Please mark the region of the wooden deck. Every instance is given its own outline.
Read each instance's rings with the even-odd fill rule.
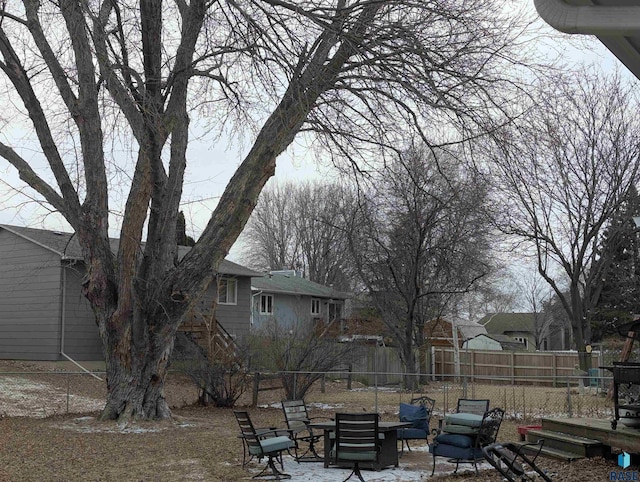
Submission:
[[[611,419],[577,418],[542,418],[542,424],[543,430],[547,430],[569,434],[599,441],[606,446],[635,454],[640,454],[640,428],[629,428],[618,422],[616,430],[611,429]]]

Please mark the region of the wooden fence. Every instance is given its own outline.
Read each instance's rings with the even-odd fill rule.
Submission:
[[[578,356],[576,352],[520,352],[502,351],[460,350],[459,354],[460,362],[460,374],[469,378],[473,381],[496,383],[521,383],[546,384],[555,386],[559,383],[565,383],[568,378],[579,376],[578,363]],[[454,350],[435,346],[432,351],[434,376],[450,376],[455,375]],[[600,354],[595,351],[592,355],[592,367],[596,368],[601,365]]]

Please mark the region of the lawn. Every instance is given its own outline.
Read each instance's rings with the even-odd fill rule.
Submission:
[[[0,481],[176,481],[180,480],[223,481],[248,481],[260,466],[252,463],[247,469],[242,469],[242,445],[237,436],[238,427],[230,409],[191,406],[196,393],[185,378],[174,376],[167,385],[167,398],[172,406],[175,419],[171,422],[147,422],[125,427],[95,421],[105,391],[102,383],[88,376],[68,376],[57,372],[55,367],[30,364],[21,368],[35,375],[15,375],[16,366],[4,367],[4,372],[13,371],[12,375],[0,375],[0,413],[6,414],[0,419],[0,431],[3,443],[0,453]],[[370,411],[377,406],[383,420],[396,420],[398,403],[409,399],[412,394],[392,391],[378,391],[377,395],[364,387],[347,391],[342,382],[328,383],[324,394],[314,389],[307,398],[312,415],[332,416],[337,411]],[[365,473],[365,480],[410,482],[427,479],[431,471],[431,458],[424,445],[414,443],[415,449],[401,458],[399,468]],[[617,469],[614,463],[598,459],[566,464],[546,459],[539,464],[563,480],[609,480],[609,472]],[[349,473],[343,469],[324,469],[321,463],[297,464],[288,458],[284,468],[293,475],[292,481],[308,481],[323,480],[329,482],[343,480]],[[276,390],[261,393],[259,406],[248,410],[257,426],[283,426],[283,415],[278,403],[283,394]],[[470,478],[471,472],[456,476],[450,475],[453,467],[439,461],[437,468],[440,475],[432,480],[465,480]],[[504,420],[498,440],[515,440],[518,420]],[[495,470],[485,468],[475,482],[501,480]],[[246,405],[251,397],[246,393],[239,405]],[[76,413],[66,413],[68,393],[70,411]]]

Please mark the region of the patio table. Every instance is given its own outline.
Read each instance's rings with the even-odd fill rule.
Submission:
[[[369,469],[380,470],[385,467],[392,465],[396,467],[399,465],[399,461],[397,445],[397,429],[401,428],[412,427],[412,422],[379,422],[378,427],[380,433],[384,434],[381,444],[381,452],[377,463],[371,463],[361,462],[360,467]],[[322,422],[309,423],[309,427],[324,431],[324,467],[328,468],[331,462],[331,434],[335,431],[336,421],[324,421]],[[338,463],[337,466],[350,466],[350,463]]]

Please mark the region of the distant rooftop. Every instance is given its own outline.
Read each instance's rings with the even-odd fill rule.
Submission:
[[[304,278],[301,274],[294,271],[274,271],[259,278],[252,278],[252,289],[255,291],[262,291],[272,293],[278,293],[294,295],[305,295],[319,298],[340,299],[344,300],[352,296],[348,293],[342,292]]]
[[[0,225],[0,229],[4,229],[15,234],[59,255],[62,259],[83,261],[82,251],[77,238],[74,233],[41,229],[7,225]],[[218,271],[223,274],[235,276],[246,276],[251,277],[262,276],[262,274],[233,262],[227,260],[223,260],[220,265]],[[119,239],[115,238],[110,238],[110,245],[113,252],[117,252],[119,244]],[[189,251],[189,247],[179,246],[179,256],[183,256]]]
[[[483,325],[489,334],[502,334],[511,331],[533,331],[534,325],[534,318],[533,313],[528,313],[505,312],[501,313],[494,313],[485,315],[479,322],[479,324]]]

